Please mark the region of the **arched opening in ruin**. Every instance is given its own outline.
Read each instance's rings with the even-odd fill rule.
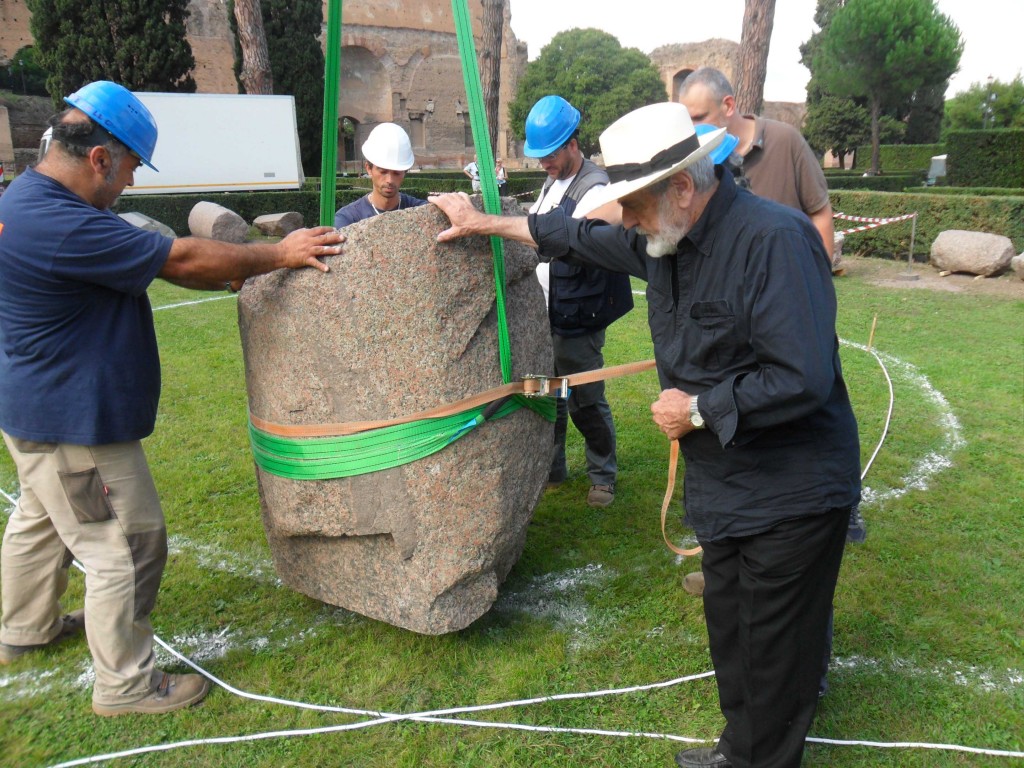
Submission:
[[[680,102],[680,94],[683,81],[694,71],[692,68],[685,68],[675,72],[677,73],[673,76],[672,87],[672,101],[676,102]]]
[[[358,121],[353,117],[346,115],[339,118],[337,141],[338,171],[346,175],[358,175],[362,170],[362,162],[356,148],[355,138],[358,128]]]

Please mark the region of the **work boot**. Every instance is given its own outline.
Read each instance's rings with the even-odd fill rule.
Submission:
[[[603,508],[607,507],[613,503],[615,495],[614,485],[592,485],[588,493],[587,500],[587,504],[592,507]]]
[[[197,674],[172,675],[159,670],[154,670],[153,679],[157,681],[151,693],[136,701],[116,704],[100,704],[94,701],[92,707],[95,714],[108,717],[134,713],[143,714],[161,714],[188,707],[201,701],[209,692],[209,681],[204,676]]]
[[[847,542],[853,544],[860,544],[864,542],[867,536],[866,523],[860,511],[859,504],[854,504],[850,510],[847,537]]]
[[[692,595],[702,597],[705,587],[705,579],[702,571],[692,572],[686,575],[683,580],[683,587],[686,592]]]
[[[4,643],[0,643],[0,664],[7,665],[24,655],[33,651],[52,646],[83,632],[85,626],[84,609],[79,609],[62,617],[63,627],[56,636],[47,643],[27,645],[11,645]]]

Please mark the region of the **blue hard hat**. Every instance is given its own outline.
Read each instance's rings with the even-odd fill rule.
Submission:
[[[737,145],[739,140],[735,135],[726,132],[718,146],[709,155],[716,165],[724,163],[729,157]],[[715,131],[719,130],[719,127],[708,123],[699,123],[694,125],[694,130],[698,137]]]
[[[83,112],[137,155],[144,164],[156,171],[151,161],[158,137],[157,125],[151,113],[135,95],[119,84],[108,81],[96,81],[85,85],[63,100],[69,105]]]
[[[532,108],[526,120],[525,128],[526,140],[524,146],[524,154],[529,157],[541,158],[551,154],[564,145],[572,136],[579,125],[581,119],[580,112],[561,96],[549,95],[540,99]]]

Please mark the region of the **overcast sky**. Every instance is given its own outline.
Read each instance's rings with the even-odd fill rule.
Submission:
[[[714,0],[696,3],[692,0],[586,0],[511,0],[511,27],[520,41],[528,42],[531,61],[557,32],[577,27],[596,27],[615,35],[623,46],[638,48],[646,54],[665,44],[697,42],[716,37],[740,41],[744,0]],[[1024,46],[1020,40],[1024,29],[1024,0],[937,0],[938,8],[958,25],[965,44],[959,72],[952,77],[947,98],[970,87],[973,82],[985,82],[989,75],[1006,83],[1024,70]],[[817,29],[812,20],[817,0],[777,0],[765,89],[765,99],[773,101],[804,101],[809,73],[799,62],[799,46]]]

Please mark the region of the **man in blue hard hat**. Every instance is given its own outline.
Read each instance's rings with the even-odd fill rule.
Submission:
[[[602,368],[606,328],[634,307],[628,276],[592,266],[558,261],[539,264],[538,275],[547,300],[554,355],[554,376],[562,376]],[[538,159],[549,176],[529,213],[545,213],[559,207],[570,216],[587,193],[609,183],[605,171],[583,156],[578,141],[581,113],[562,97],[550,95],[542,98],[532,107],[525,124],[524,155]],[[593,507],[608,507],[614,500],[617,475],[616,438],[612,413],[606,398],[604,381],[574,387],[567,401],[559,399],[549,486],[560,484],[568,475],[565,445],[569,417],[584,438],[587,468],[590,484],[586,503]]]
[[[85,631],[96,671],[92,707],[95,714],[164,713],[197,703],[208,693],[208,680],[197,674],[167,674],[155,666],[151,617],[167,556],[166,523],[140,441],[154,431],[160,388],[160,363],[147,288],[156,277],[192,289],[238,289],[247,277],[282,268],[328,268],[318,258],[340,253],[344,236],[329,227],[298,230],[276,244],[237,245],[197,238],[174,239],[133,227],[108,210],[142,163],[152,167],[158,125],[139,99],[120,85],[101,80],[86,85],[65,99],[70,108],[51,119],[52,141],[43,159],[15,180],[0,201],[0,429],[18,471],[21,494],[4,530],[0,568],[3,609],[0,625],[0,663],[6,664]],[[73,557],[82,563],[85,573],[85,608],[64,615],[60,605]]]
[[[371,180],[372,192],[336,211],[334,225],[338,228],[391,211],[426,205],[426,201],[404,193],[400,189],[407,171],[416,163],[409,136],[399,125],[390,122],[379,124],[372,130],[361,148],[364,159],[365,172]]]

